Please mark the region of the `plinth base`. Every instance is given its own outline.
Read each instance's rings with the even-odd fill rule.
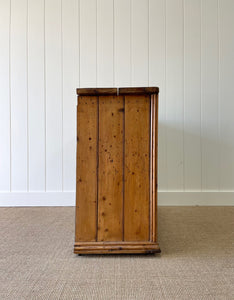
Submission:
[[[161,251],[159,247],[158,243],[146,242],[95,242],[76,242],[74,246],[74,253],[77,254],[138,254],[143,253],[147,254],[152,253],[160,253]]]

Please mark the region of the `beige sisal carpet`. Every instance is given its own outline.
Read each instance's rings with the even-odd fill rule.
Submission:
[[[50,208],[0,208],[0,228],[1,232],[0,253],[0,300],[7,299],[19,300],[24,299],[115,299],[174,299],[185,300],[234,299],[234,207],[159,207],[159,239],[162,255],[132,256],[78,256],[73,253],[74,229],[74,207],[58,208]]]

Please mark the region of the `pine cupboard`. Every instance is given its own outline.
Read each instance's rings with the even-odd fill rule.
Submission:
[[[158,95],[159,89],[155,87],[146,87],[144,88],[99,88],[77,89],[78,100],[77,111],[77,158],[76,181],[76,217],[74,253],[81,254],[127,253],[153,253],[160,252],[157,236],[157,153],[158,131]]]

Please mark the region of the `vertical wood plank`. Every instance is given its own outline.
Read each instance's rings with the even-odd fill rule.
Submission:
[[[201,139],[200,135],[201,129],[201,5],[200,1],[189,0],[184,2],[184,80],[184,157],[184,184],[185,190],[201,190]]]
[[[125,176],[124,216],[124,222],[125,226],[124,231],[124,238],[126,241],[149,240],[149,204],[150,200],[149,193],[150,186],[149,185],[149,171],[150,163],[149,165],[150,133],[150,98],[147,96],[125,96],[125,168],[124,172]]]
[[[202,114],[202,126],[201,130],[202,140],[202,189],[209,190],[215,190],[219,189],[219,147],[218,143],[219,129],[219,123],[218,118],[219,114],[218,109],[219,108],[218,101],[218,34],[217,30],[218,22],[217,18],[218,14],[217,7],[217,1],[210,0],[202,1],[202,37],[201,41],[202,77],[202,84],[201,88],[202,98],[202,104],[201,108]]]
[[[115,37],[114,44],[115,44],[114,51],[114,61],[115,59],[114,69],[115,85],[121,87],[131,86],[131,17],[130,19],[131,13],[131,0],[119,0],[114,2],[114,20],[115,24],[114,31],[114,39]]]
[[[113,79],[114,71],[114,60],[113,37],[114,33],[113,14],[113,0],[97,0],[97,86],[112,87],[114,84],[114,77]]]
[[[28,3],[28,144],[28,151],[29,191],[45,191],[45,105],[44,90],[45,92],[44,61],[44,0],[29,0]]]
[[[11,186],[10,181],[10,165],[11,167],[10,159],[11,161],[10,152],[10,105],[10,46],[10,0],[2,0],[0,3],[0,61],[0,139],[1,143],[0,152],[0,191],[10,191]]]
[[[167,168],[166,145],[166,105],[165,96],[166,92],[165,87],[165,75],[166,57],[165,52],[166,48],[165,39],[165,0],[149,0],[149,86],[158,86],[160,89],[159,112],[159,161],[159,181],[158,185],[160,190],[167,190]]]
[[[183,0],[167,0],[166,5],[166,81],[166,126],[167,146],[166,144],[167,152],[167,168],[168,188],[174,190],[183,190],[183,117],[184,103],[183,86]]]
[[[148,57],[148,42],[149,38],[148,25],[148,1],[142,0],[133,0],[132,3],[132,33],[131,40],[132,44],[131,46],[132,68],[132,86],[148,86],[149,82],[148,81],[148,62],[149,64]]]
[[[98,185],[99,183],[98,192],[98,241],[118,241],[122,240],[123,228],[123,147],[123,97],[109,96],[99,97],[99,166]]]
[[[157,240],[157,225],[158,221],[157,214],[157,201],[158,179],[158,158],[157,160],[158,154],[158,95],[151,95],[151,108],[150,106],[151,114],[151,139],[150,143],[151,149],[150,156],[150,194],[151,192],[150,199],[150,229],[151,227],[150,237],[151,241],[156,242]]]
[[[27,126],[28,128],[27,105],[27,31],[27,0],[11,0],[11,47],[10,51],[11,61],[11,135],[11,165],[12,191],[28,191],[28,161],[27,163],[28,155],[28,133]]]
[[[97,128],[98,122],[98,102],[97,97],[83,97],[79,96],[79,103],[77,109],[77,170],[76,177],[77,175],[76,206],[76,241],[95,241],[97,237],[97,163],[97,146],[98,132]]]
[[[62,191],[62,143],[62,120],[63,116],[62,111],[62,67],[61,44],[61,1],[51,0],[46,0],[45,5],[45,49],[46,71],[46,189],[49,191]]]
[[[75,168],[76,162],[75,158],[76,148],[76,138],[75,140],[76,132],[76,89],[79,84],[79,43],[78,41],[79,35],[78,0],[62,0],[62,53],[63,85],[62,91],[63,103],[63,191],[73,191],[75,188]]]
[[[150,220],[149,231],[149,238],[152,242],[153,239],[154,231],[152,222],[153,218],[153,211],[154,201],[153,201],[155,193],[155,188],[156,186],[154,185],[155,179],[155,151],[154,153],[155,145],[155,136],[154,132],[155,124],[155,119],[154,100],[153,95],[150,95],[150,157],[149,161],[150,163],[150,167],[149,171],[150,173],[149,190],[150,194],[149,199],[150,203],[149,204],[150,207],[149,212],[150,210],[149,216]]]
[[[220,41],[219,39],[220,51],[219,55],[220,59],[220,72],[219,76],[220,80],[219,91],[219,101],[220,123],[220,167],[219,171],[220,177],[220,190],[234,190],[234,128],[233,124],[234,100],[233,102],[234,88],[233,82],[234,74],[234,36],[233,32],[234,8],[234,2],[231,0],[225,0],[223,1],[219,1],[220,12],[219,17],[219,27]]]
[[[96,67],[97,61],[96,57],[97,53],[96,54],[97,48],[97,28],[96,8],[97,10],[96,0],[80,0],[80,60],[80,87],[95,87],[97,84],[97,71]]]

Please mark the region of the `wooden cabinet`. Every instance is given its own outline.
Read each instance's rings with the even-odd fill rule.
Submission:
[[[146,88],[111,88],[77,89],[78,100],[77,113],[77,151],[76,196],[76,223],[74,253],[82,254],[107,253],[150,253],[161,252],[157,240],[157,147],[158,115],[158,88],[154,87]]]

